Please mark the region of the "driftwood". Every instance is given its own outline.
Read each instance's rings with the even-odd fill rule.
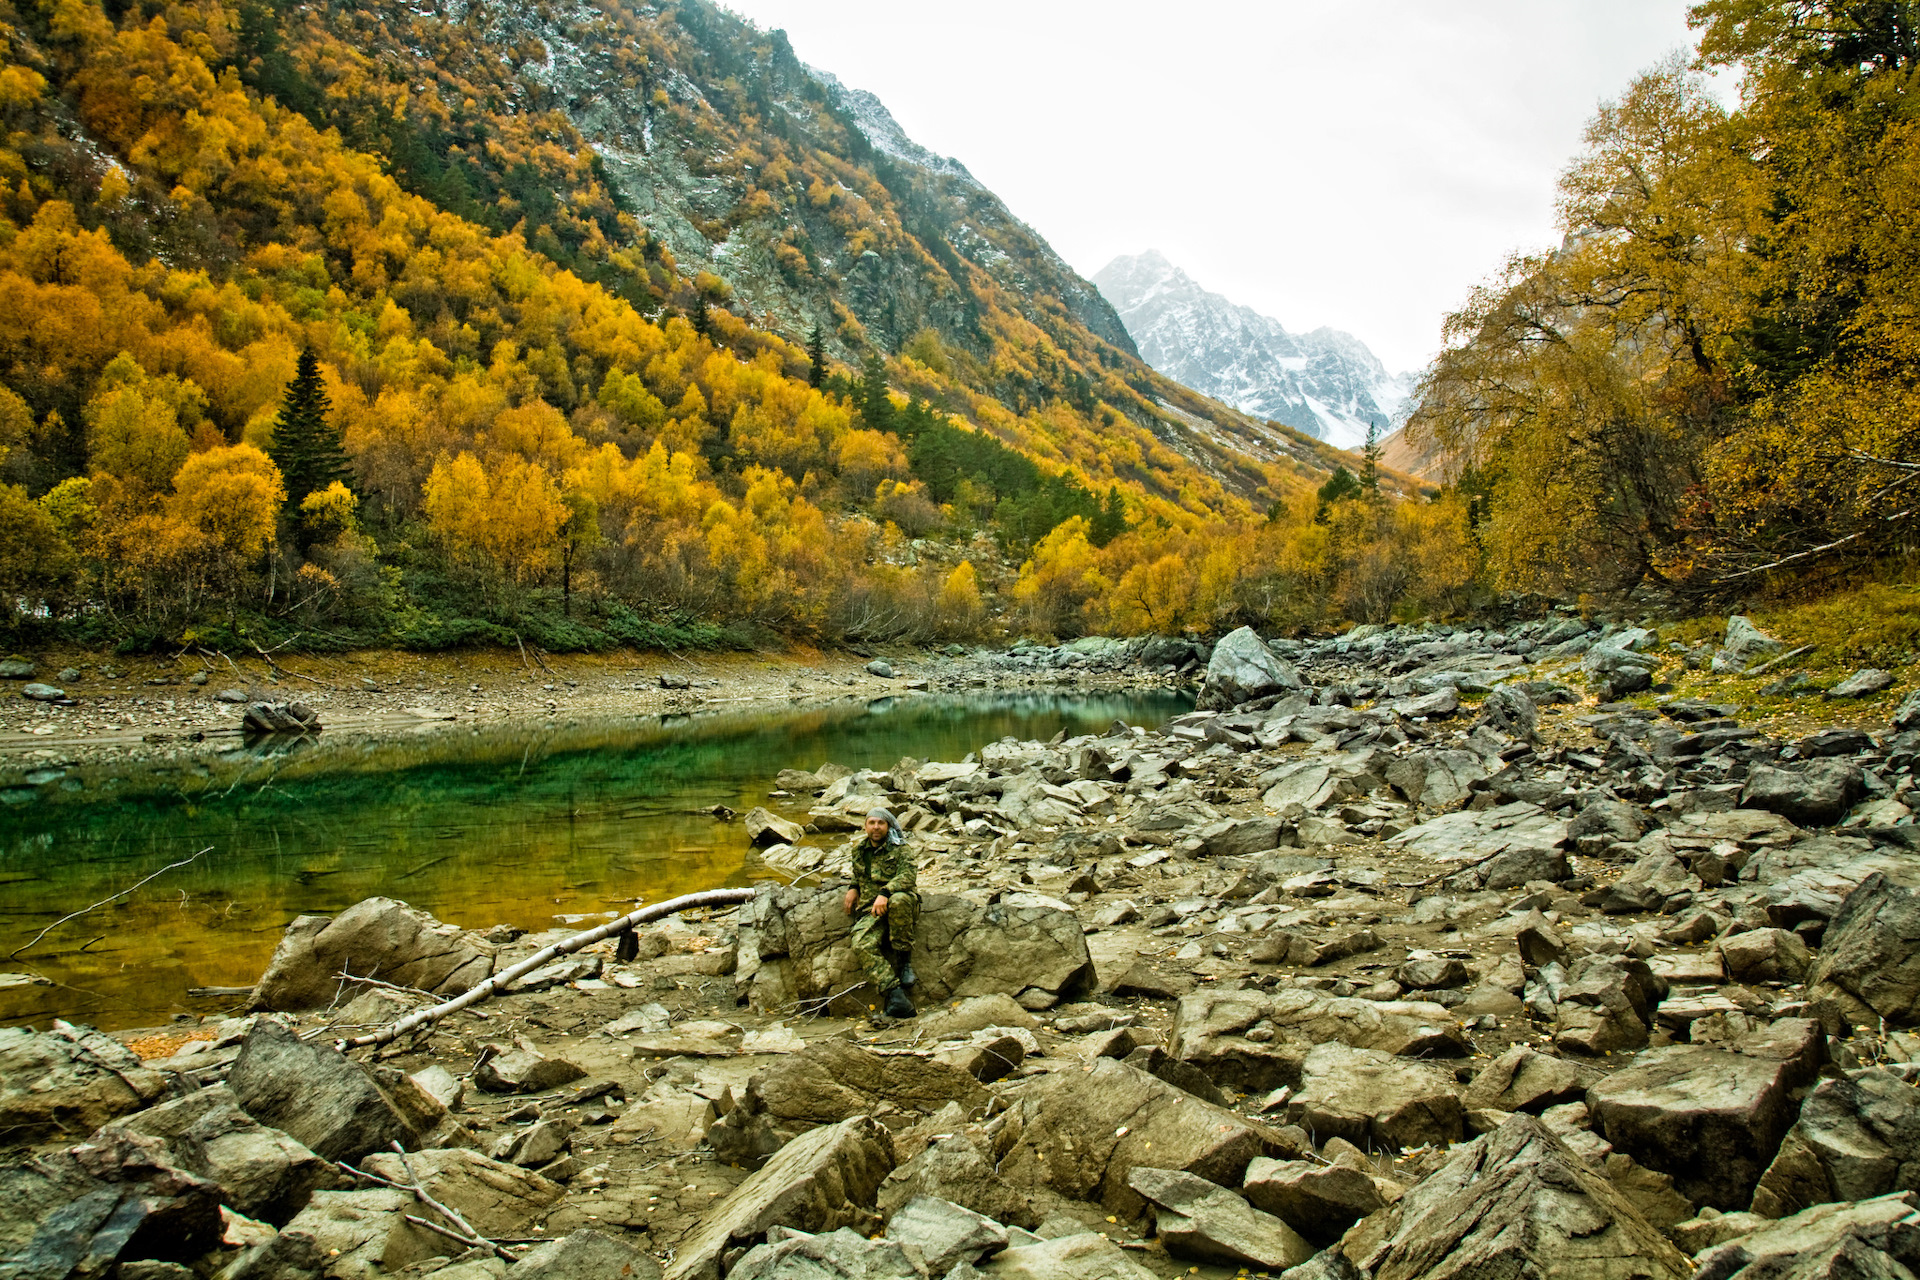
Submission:
[[[210,846],[202,849],[188,858],[165,866],[138,881],[129,887],[76,912],[64,916],[42,929],[32,940],[7,955],[6,959],[10,960],[31,949],[56,928],[65,923],[126,896],[167,871],[188,865],[212,850]],[[99,938],[91,940],[97,942]]]
[[[335,1041],[335,1047],[341,1051],[384,1044],[481,1001],[558,956],[571,953],[612,936],[630,932],[634,927],[686,909],[739,904],[751,899],[755,891],[749,888],[711,890],[682,896],[639,909],[627,915],[544,948],[532,956],[492,976],[456,998],[409,1015],[366,1035]]]

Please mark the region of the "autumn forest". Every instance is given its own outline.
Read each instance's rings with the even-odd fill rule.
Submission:
[[[1920,454],[1912,201],[1920,190],[1912,5],[1715,0],[1696,9],[1701,63],[1655,67],[1601,112],[1561,185],[1562,248],[1515,261],[1449,321],[1449,347],[1425,378],[1406,438],[1437,461],[1418,480],[1205,400],[1149,370],[1106,305],[977,184],[879,152],[784,44],[697,0],[661,10],[615,1],[512,15],[472,5],[0,0],[0,590],[10,631],[126,648],[529,644],[555,651],[755,643],[766,637],[944,642],[996,635],[1283,628],[1461,614],[1513,593],[1647,595],[1698,602],[1781,575],[1842,575],[1904,553]],[[1702,78],[1711,66],[1743,71],[1741,106],[1727,111]],[[590,90],[552,73],[561,47],[593,76]]]

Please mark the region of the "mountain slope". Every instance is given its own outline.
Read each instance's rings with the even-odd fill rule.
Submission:
[[[1347,333],[1323,327],[1306,334],[1291,334],[1278,321],[1205,290],[1155,250],[1117,258],[1092,278],[1114,306],[1137,342],[1140,355],[1159,372],[1256,417],[1277,421],[1344,448],[1362,444],[1369,425],[1386,429],[1398,414],[1413,384],[1410,376],[1390,374],[1363,342]]]

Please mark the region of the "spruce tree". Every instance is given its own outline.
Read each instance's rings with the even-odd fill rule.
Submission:
[[[810,363],[809,372],[809,382],[812,387],[820,388],[827,372],[824,336],[821,328],[817,323],[812,329],[807,345],[807,351]]]
[[[287,385],[269,453],[282,475],[289,510],[297,511],[305,498],[337,481],[345,482],[350,473],[339,432],[326,421],[330,403],[322,385],[315,353],[309,345],[300,354],[294,379]]]
[[[691,322],[694,331],[702,337],[710,337],[711,327],[711,321],[709,304],[706,297],[702,296],[697,299]]]
[[[858,390],[858,403],[864,426],[872,430],[887,431],[893,428],[894,409],[888,396],[884,358],[876,351],[870,351],[863,362],[863,375]]]
[[[1369,424],[1363,454],[1363,469],[1360,482],[1362,488],[1369,499],[1377,498],[1379,494],[1379,462],[1382,452],[1379,442],[1379,429],[1377,424]]]

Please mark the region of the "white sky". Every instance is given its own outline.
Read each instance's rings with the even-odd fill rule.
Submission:
[[[1619,96],[1633,74],[1689,41],[1683,0],[1199,0],[973,0],[965,4],[909,5],[897,0],[722,0],[761,28],[785,28],[798,57],[880,97],[912,139],[962,163],[1087,277],[1118,255],[1156,247],[1205,287],[1274,316],[1295,331],[1330,325],[1361,337],[1393,371],[1420,368],[1439,346],[1441,317],[1516,250],[1553,244],[1552,187],[1600,100]]]

